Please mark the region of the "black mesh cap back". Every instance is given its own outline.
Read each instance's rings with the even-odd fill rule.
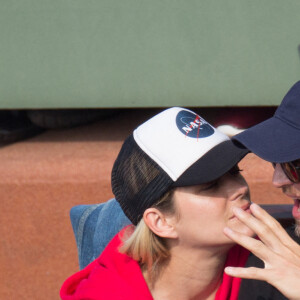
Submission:
[[[164,170],[145,153],[140,148],[135,141],[132,134],[125,141],[117,158],[112,169],[112,190],[116,198],[125,214],[135,226],[140,221],[145,210],[153,205],[163,194],[169,190],[173,183],[173,181]]]

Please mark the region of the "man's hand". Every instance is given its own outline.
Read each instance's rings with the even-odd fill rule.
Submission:
[[[262,208],[255,204],[251,204],[250,208],[252,215],[239,208],[235,208],[234,213],[237,218],[256,233],[260,240],[250,237],[234,231],[227,227],[224,229],[224,233],[231,239],[250,251],[264,262],[265,266],[263,269],[254,267],[246,268],[239,268],[229,267],[225,268],[225,272],[229,275],[247,279],[254,279],[266,281],[275,287],[289,299],[296,300],[300,300],[300,246],[294,241],[290,237],[279,223]]]

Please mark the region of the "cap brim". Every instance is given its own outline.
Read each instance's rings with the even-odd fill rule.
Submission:
[[[249,151],[249,150],[231,140],[228,140],[221,143],[212,149],[197,161],[181,175],[172,185],[176,187],[196,185],[206,183],[214,180],[220,177],[226,173],[240,161]]]
[[[251,151],[263,159],[272,162],[276,162],[278,163],[292,161],[300,158],[300,130],[288,124],[275,116],[267,120],[254,126],[235,136],[233,138],[241,143]]]

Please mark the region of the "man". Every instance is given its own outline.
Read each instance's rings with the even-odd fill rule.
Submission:
[[[252,216],[239,210],[234,211],[237,218],[246,224],[256,232],[260,240],[247,237],[237,233],[227,228],[224,229],[225,234],[238,243],[247,248],[264,262],[261,268],[226,268],[226,273],[233,276],[244,278],[261,280],[269,283],[275,287],[284,295],[290,299],[300,299],[300,287],[299,283],[300,275],[300,247],[295,241],[300,242],[300,121],[300,80],[291,88],[276,111],[273,117],[235,136],[234,139],[238,141],[251,151],[263,159],[273,163],[274,169],[273,179],[272,181],[274,186],[282,189],[283,193],[294,200],[294,204],[292,212],[295,222],[295,231],[290,233],[294,240],[290,238],[280,224],[257,205],[252,204],[251,208]],[[257,289],[264,290],[263,282],[253,281],[253,287],[247,283],[248,287],[241,291],[248,291],[251,295],[251,289],[257,296]],[[242,296],[241,294],[241,299],[246,299],[248,295]],[[248,281],[243,281],[244,285]],[[254,262],[255,267],[258,264]],[[261,299],[267,299],[262,296]]]

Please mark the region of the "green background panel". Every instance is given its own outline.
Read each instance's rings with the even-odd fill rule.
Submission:
[[[300,71],[298,47],[300,43],[300,0],[294,0],[159,0],[0,0],[0,108],[52,108],[149,107],[177,105],[186,106],[277,105],[293,83],[300,79]]]

